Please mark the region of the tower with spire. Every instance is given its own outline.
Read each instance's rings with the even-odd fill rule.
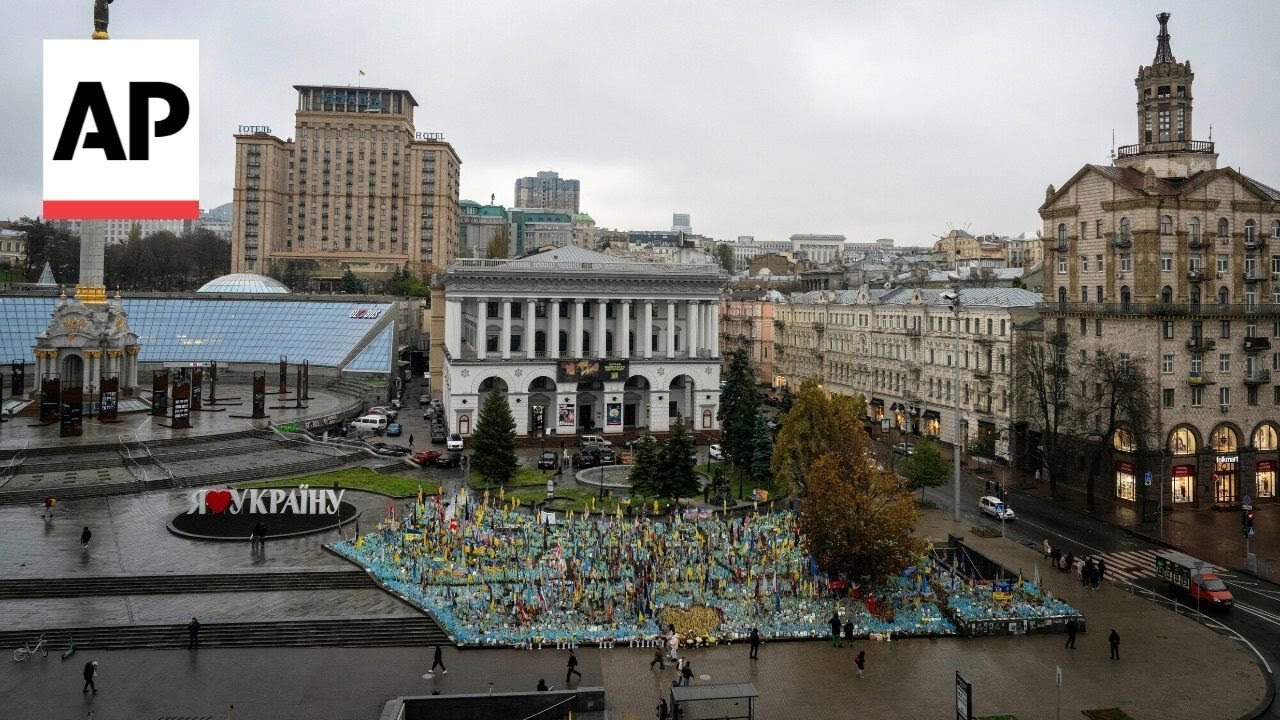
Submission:
[[[1163,12],[1158,15],[1159,31],[1154,59],[1150,66],[1140,66],[1136,77],[1138,144],[1119,147],[1115,161],[1117,166],[1134,168],[1145,173],[1149,170],[1160,178],[1187,178],[1198,171],[1216,169],[1217,157],[1213,142],[1193,140],[1193,103],[1192,86],[1194,77],[1189,60],[1180,64],[1173,55],[1168,28],[1170,13]]]

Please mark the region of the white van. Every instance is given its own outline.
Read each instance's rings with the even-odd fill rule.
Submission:
[[[1009,507],[999,498],[992,496],[986,496],[979,499],[979,510],[983,513],[1002,520],[1012,520],[1016,519],[1014,511]]]
[[[585,447],[595,445],[612,446],[612,442],[599,435],[582,435],[580,438],[580,446]]]
[[[386,415],[367,415],[358,418],[352,421],[350,427],[354,431],[380,433],[385,432],[389,422]]]

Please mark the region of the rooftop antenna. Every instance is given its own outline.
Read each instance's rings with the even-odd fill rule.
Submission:
[[[1208,141],[1212,142],[1213,136],[1213,127],[1212,122],[1210,125]]]
[[[1115,131],[1112,127],[1111,136],[1111,143],[1110,158],[1113,164],[1116,158]]]

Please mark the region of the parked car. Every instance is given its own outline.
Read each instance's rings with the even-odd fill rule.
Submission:
[[[402,433],[402,426],[397,422],[392,422],[387,425],[386,432],[386,436],[400,436]]]
[[[720,445],[718,444],[713,444],[709,446],[709,455],[711,459],[718,460],[724,460],[724,454]]]
[[[394,408],[383,406],[375,406],[366,411],[366,415],[383,415],[387,417],[391,420],[395,420],[398,415],[398,411]]]
[[[617,457],[615,452],[611,447],[603,446],[596,446],[598,447],[592,448],[595,452],[599,459],[599,464],[606,465],[613,465],[617,463]]]
[[[645,435],[626,441],[623,445],[630,451],[635,451],[643,442],[646,438],[653,439],[651,435]]]
[[[434,443],[444,443],[447,439],[447,434],[442,426],[434,426],[431,431],[431,441]]]
[[[979,510],[983,513],[1002,520],[1012,520],[1016,519],[1014,511],[999,498],[992,496],[986,496],[979,499]]]
[[[588,434],[580,436],[580,446],[585,447],[596,445],[605,446],[611,446],[612,442],[599,435]]]
[[[537,464],[538,469],[543,470],[556,470],[559,466],[559,456],[554,451],[544,451],[539,456]]]
[[[350,424],[350,429],[358,433],[381,433],[388,427],[388,421],[385,415],[366,415],[355,419]]]
[[[421,465],[426,465],[434,463],[441,455],[440,451],[430,450],[424,450],[414,453],[411,457],[414,461]]]
[[[420,405],[429,405],[431,401],[430,394],[424,393],[419,396],[419,401],[418,399]]]
[[[453,433],[448,435],[446,445],[447,450],[455,450],[460,451],[464,449],[464,442],[459,433]]]
[[[900,455],[914,455],[914,445],[906,442],[901,442],[893,445],[893,451]]]
[[[425,409],[423,415],[423,419],[429,419],[434,418],[436,414],[435,409],[433,406],[428,405]]]
[[[597,467],[602,464],[600,454],[593,448],[588,448],[575,453],[572,459],[572,465],[576,468],[592,468]]]
[[[405,446],[379,442],[370,443],[370,447],[378,454],[388,456],[405,456],[411,454],[412,450]]]
[[[435,461],[436,466],[446,468],[459,467],[462,461],[463,453],[456,451],[448,451],[438,457]]]

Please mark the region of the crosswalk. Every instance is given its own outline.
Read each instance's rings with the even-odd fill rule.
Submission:
[[[1106,553],[1093,557],[1105,559],[1106,565],[1105,580],[1123,579],[1131,582],[1146,577],[1155,577],[1155,559],[1161,550],[1143,550],[1139,551],[1123,551]],[[1212,572],[1221,576],[1223,569],[1205,565],[1206,572]]]

